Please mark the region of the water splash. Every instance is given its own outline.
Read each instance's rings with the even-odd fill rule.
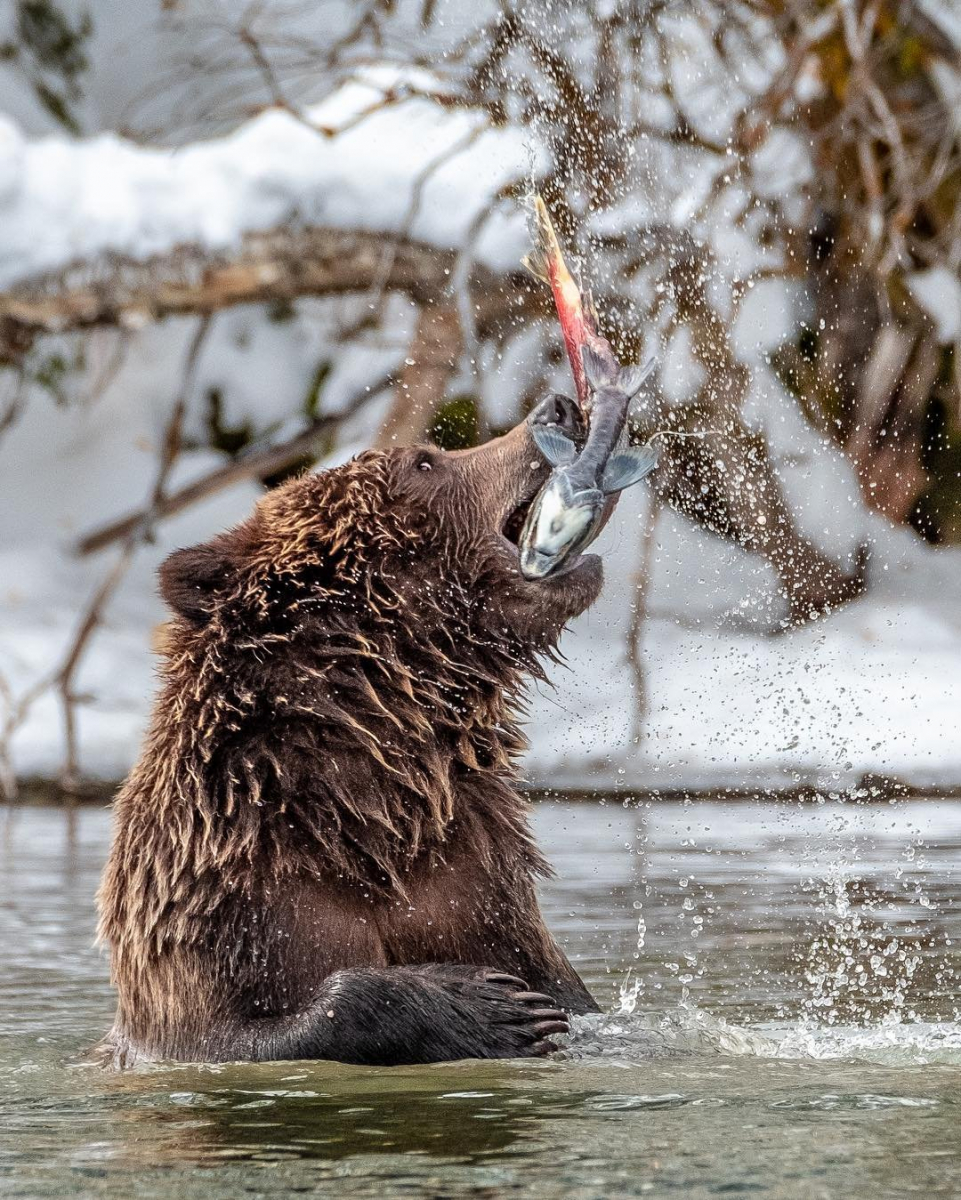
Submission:
[[[808,990],[801,1003],[800,1027],[802,1031],[844,1024],[880,1023],[881,1027],[896,1026],[917,1018],[909,1002],[914,979],[923,955],[902,936],[895,935],[878,911],[886,898],[872,895],[851,863],[836,860],[817,882],[823,925],[799,956],[801,973]],[[917,903],[922,894],[918,886],[912,900]],[[923,907],[930,909],[932,904],[925,896]]]
[[[672,1056],[754,1057],[763,1059],[866,1062],[888,1066],[961,1065],[961,1023],[899,1022],[892,1020],[880,1026],[816,1026],[812,1024],[738,1026],[692,1005],[681,1005],[672,1011],[659,1013],[613,1012],[574,1019],[570,1043],[563,1056],[568,1060],[631,1063]]]
[[[615,1015],[628,1016],[634,1013],[644,993],[644,981],[641,975],[637,974],[633,966],[628,969],[623,981],[619,986],[619,1005]],[[645,946],[647,925],[643,910],[643,902],[635,899],[633,906],[638,913],[636,925],[636,946],[633,956],[635,961],[640,960]]]

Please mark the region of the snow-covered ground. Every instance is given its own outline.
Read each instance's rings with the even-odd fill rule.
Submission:
[[[211,254],[238,249],[244,235],[287,225],[398,231],[440,247],[459,249],[470,239],[473,256],[496,270],[515,266],[526,247],[525,221],[515,207],[505,219],[500,210],[474,228],[492,194],[533,174],[537,157],[528,138],[518,129],[491,127],[485,113],[467,109],[445,109],[429,98],[437,82],[425,73],[372,67],[299,117],[271,108],[228,135],[177,149],[143,148],[111,132],[83,141],[56,135],[32,141],[0,114],[0,288],[112,255],[143,262],[181,247],[202,247]]]
[[[869,773],[892,776],[920,787],[961,785],[961,610],[957,600],[961,575],[961,551],[934,551],[907,534],[865,516],[865,532],[872,551],[869,594],[833,615],[800,629],[774,635],[750,628],[750,617],[778,611],[773,576],[747,554],[707,535],[670,513],[663,513],[655,528],[656,549],[643,646],[649,712],[638,739],[633,723],[634,696],[623,647],[633,581],[626,568],[638,542],[633,532],[644,517],[640,488],[622,503],[608,539],[607,587],[599,605],[577,623],[564,647],[571,671],[556,674],[557,692],[539,697],[531,725],[530,778],[540,785],[663,789],[851,787]]]

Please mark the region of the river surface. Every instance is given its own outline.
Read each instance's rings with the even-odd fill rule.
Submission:
[[[605,1200],[612,1197],[878,1197],[961,1196],[961,804],[945,801],[860,804],[827,799],[822,803],[538,803],[533,821],[558,874],[542,891],[548,920],[607,1012],[578,1022],[568,1048],[553,1061],[455,1064],[379,1071],[319,1063],[156,1067],[117,1077],[84,1063],[84,1054],[109,1025],[112,1004],[103,957],[94,946],[94,892],[109,840],[109,813],[98,809],[0,809],[0,1195],[199,1198],[311,1195],[337,1197],[524,1197]]]

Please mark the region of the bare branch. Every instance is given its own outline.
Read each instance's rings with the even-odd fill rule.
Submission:
[[[302,296],[338,296],[380,289],[404,293],[423,306],[446,296],[457,254],[404,237],[395,238],[385,259],[385,235],[380,232],[287,228],[247,236],[234,255],[215,254],[195,246],[180,247],[171,254],[143,262],[121,259],[81,264],[59,275],[24,282],[0,294],[0,360],[19,361],[35,335],[108,324],[134,329],[163,316],[212,313],[236,304],[295,299]],[[472,292],[478,334],[482,337],[516,318],[547,313],[549,298],[520,271],[506,276],[475,267]]]
[[[164,495],[156,502],[151,519],[154,523],[182,511],[203,499],[227,489],[247,479],[267,477],[287,469],[303,459],[314,455],[324,435],[355,414],[358,409],[387,385],[390,380],[384,380],[375,387],[360,394],[351,405],[338,413],[320,417],[304,430],[282,443],[262,448],[223,466],[173,492]],[[79,557],[93,554],[128,536],[147,521],[151,510],[141,509],[86,534],[75,544],[74,551]]]
[[[65,736],[65,754],[60,783],[66,793],[75,793],[80,781],[75,706],[79,699],[74,689],[75,678],[88,644],[99,626],[106,606],[126,574],[139,544],[148,536],[160,504],[163,500],[166,483],[180,451],[183,421],[199,355],[210,328],[211,318],[203,315],[189,344],[184,366],[181,387],[168,420],[160,450],[160,460],[148,507],[137,524],[130,529],[118,558],[97,589],[82,618],[79,627],[55,682],[63,713]]]

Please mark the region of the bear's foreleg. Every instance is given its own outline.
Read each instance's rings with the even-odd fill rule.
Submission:
[[[540,1056],[557,1049],[550,1036],[569,1031],[568,1018],[549,996],[528,990],[522,979],[489,970],[445,964],[427,966],[348,969],[336,972],[325,981],[322,992],[306,1013],[283,1021],[283,1027],[255,1032],[250,1057],[261,1059],[312,1058],[367,1065],[395,1065],[439,1062],[470,1058],[486,1059]]]

